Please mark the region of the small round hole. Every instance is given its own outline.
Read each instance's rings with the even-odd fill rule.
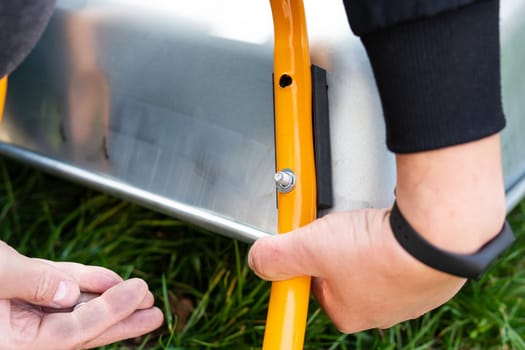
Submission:
[[[291,76],[287,74],[282,74],[279,80],[279,85],[281,88],[285,88],[291,85],[293,81],[292,77]]]

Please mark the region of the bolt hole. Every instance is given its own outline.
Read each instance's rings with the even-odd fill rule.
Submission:
[[[283,74],[280,78],[279,80],[279,84],[281,88],[285,88],[291,85],[293,81],[292,77],[291,76],[287,74]]]

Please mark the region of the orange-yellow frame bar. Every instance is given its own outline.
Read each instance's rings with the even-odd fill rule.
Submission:
[[[316,190],[312,122],[312,103],[311,70],[305,14],[302,0],[270,0],[273,16],[275,40],[274,53],[274,85],[275,107],[276,157],[277,170],[290,169],[296,174],[296,186],[290,193],[278,193],[278,233],[285,233],[307,224],[316,219]],[[263,346],[263,350],[290,349],[298,350],[303,348],[310,291],[310,277],[305,276],[290,280],[272,283],[269,307]]]
[[[6,95],[7,89],[7,76],[4,76],[4,77],[0,79],[0,122],[2,119],[5,102]]]

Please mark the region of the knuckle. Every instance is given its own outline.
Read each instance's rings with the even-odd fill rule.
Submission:
[[[355,320],[349,319],[343,319],[339,320],[335,320],[333,321],[335,326],[338,330],[340,332],[344,334],[350,334],[367,329],[367,327],[363,324],[354,319]]]
[[[353,310],[354,312],[351,313],[338,314],[337,317],[333,317],[332,320],[337,329],[342,333],[349,334],[367,330],[374,328],[387,328],[389,327],[383,327],[384,320],[379,320],[380,317],[376,315],[369,315],[366,317],[358,317],[355,312],[358,310]]]
[[[388,322],[383,322],[383,323],[378,325],[377,328],[379,329],[386,330],[394,326],[400,322],[390,321]]]
[[[314,225],[310,225],[311,228],[314,229],[314,226],[317,233],[322,232],[324,233],[333,231],[333,226],[335,226],[338,219],[337,216],[332,213],[330,213],[316,220]]]
[[[417,310],[409,314],[409,316],[405,319],[408,320],[414,320],[419,318],[425,314],[426,313],[425,311]],[[403,321],[405,321],[404,319]]]
[[[357,318],[352,316],[352,310],[345,308],[344,309],[339,306],[338,303],[332,303],[328,305],[323,305],[324,310],[328,315],[339,332],[346,334],[353,333],[359,330],[362,322],[361,318]]]
[[[349,334],[353,332],[353,329],[349,326],[345,324],[335,323],[334,323],[338,331],[344,334]]]
[[[377,322],[377,328],[384,329],[388,329],[393,327],[401,323],[406,321],[415,319],[421,316],[421,314],[414,313],[410,313],[412,314],[400,315],[396,317],[394,316],[386,319],[382,319]]]
[[[41,303],[52,300],[55,290],[55,285],[54,281],[51,277],[47,271],[43,270],[38,275],[37,282],[35,285],[33,293],[33,301],[37,303]]]

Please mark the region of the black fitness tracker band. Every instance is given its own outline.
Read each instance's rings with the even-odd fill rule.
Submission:
[[[515,239],[514,235],[509,224],[505,221],[502,230],[491,240],[473,254],[460,254],[449,252],[434,246],[427,241],[413,229],[400,212],[396,202],[395,201],[390,214],[390,224],[394,235],[398,242],[408,253],[421,262],[431,267],[444,272],[461,277],[470,278],[479,278],[493,260],[497,258],[502,252],[508,248]]]

